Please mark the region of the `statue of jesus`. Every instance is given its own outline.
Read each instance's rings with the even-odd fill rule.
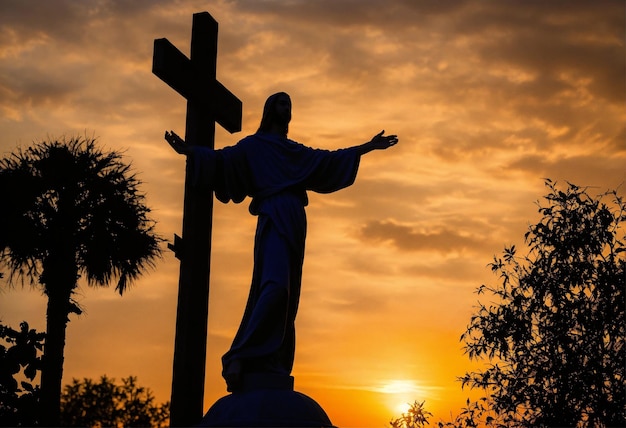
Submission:
[[[385,135],[383,130],[368,142],[357,146],[332,151],[310,148],[287,138],[289,124],[291,120],[292,103],[288,94],[281,92],[270,96],[266,101],[260,126],[256,133],[243,139],[233,146],[215,150],[206,147],[187,145],[175,132],[166,132],[164,137],[177,153],[186,155],[194,186],[206,188],[208,198],[212,189],[223,204],[232,201],[239,204],[247,195],[252,198],[249,208],[250,213],[258,217],[254,249],[254,264],[251,288],[242,321],[229,351],[222,357],[223,375],[229,392],[236,391],[241,387],[242,377],[248,373],[268,373],[289,376],[293,366],[295,350],[295,321],[300,295],[306,232],[305,208],[308,204],[307,191],[330,193],[349,186],[355,181],[361,156],[374,150],[386,149],[398,143],[397,135]]]

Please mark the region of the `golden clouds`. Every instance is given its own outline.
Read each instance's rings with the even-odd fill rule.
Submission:
[[[419,231],[405,225],[398,224],[392,221],[371,221],[361,228],[361,237],[366,241],[375,242],[389,243],[398,249],[404,251],[438,251],[446,253],[452,252],[456,253],[474,249],[478,249],[484,245],[484,240],[474,236],[460,233],[456,230],[452,230],[444,228],[439,230],[425,231]]]

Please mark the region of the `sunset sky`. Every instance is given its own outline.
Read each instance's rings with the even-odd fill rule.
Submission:
[[[330,195],[310,194],[308,238],[297,332],[295,387],[321,404],[335,425],[343,427],[382,427],[402,410],[402,403],[425,400],[436,421],[458,411],[470,393],[455,379],[473,366],[458,341],[476,307],[478,285],[498,283],[486,264],[507,245],[521,245],[528,225],[539,220],[536,203],[546,192],[543,178],[589,187],[593,195],[626,187],[625,3],[621,1],[536,1],[286,0],[198,1],[144,0],[1,0],[0,5],[0,157],[38,141],[66,136],[96,136],[104,150],[122,150],[139,177],[159,233],[168,240],[181,233],[184,159],[172,151],[162,137],[165,129],[184,134],[185,100],[151,73],[153,39],[165,37],[188,55],[193,12],[209,11],[219,23],[217,79],[243,102],[243,131],[232,135],[218,128],[215,147],[231,145],[257,129],[266,96],[286,90],[294,101],[290,138],[310,146],[332,149],[364,143],[382,129],[398,135],[401,142],[391,150],[365,155],[354,186]],[[110,288],[92,289],[82,284],[76,297],[85,312],[68,323],[63,384],[82,378],[138,376],[140,384],[152,388],[159,402],[169,400],[179,262],[165,247],[164,257],[121,298]],[[215,204],[205,410],[226,392],[220,365],[241,319],[250,281],[255,220],[248,212],[249,199],[240,204]],[[45,330],[45,298],[39,290],[10,286],[0,279],[0,321],[15,328],[25,319],[37,330]]]

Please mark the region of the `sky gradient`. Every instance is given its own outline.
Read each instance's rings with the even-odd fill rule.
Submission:
[[[294,107],[289,137],[309,146],[332,149],[364,143],[382,129],[398,135],[401,143],[389,150],[365,155],[355,185],[332,195],[310,194],[309,223],[294,372],[296,389],[319,401],[335,425],[381,427],[400,412],[401,403],[425,400],[436,421],[458,411],[469,395],[455,379],[474,365],[464,356],[459,338],[474,311],[477,286],[497,283],[486,264],[507,245],[522,246],[527,226],[539,219],[535,202],[546,193],[543,178],[589,187],[592,195],[616,188],[623,194],[626,177],[625,5],[623,1],[334,1],[292,1],[2,0],[0,10],[0,156],[37,141],[79,135],[96,136],[103,149],[121,150],[138,174],[159,233],[169,240],[181,233],[184,162],[162,139],[165,129],[184,134],[185,101],[151,72],[153,39],[165,37],[188,55],[193,12],[209,11],[219,24],[217,79],[243,102],[243,131],[237,134],[216,131],[216,148],[231,145],[257,130],[265,97],[280,90],[290,93]],[[77,297],[85,312],[68,323],[63,384],[74,378],[139,376],[139,383],[153,389],[159,401],[169,400],[179,263],[167,249],[155,269],[143,276],[122,298],[109,289],[80,288]],[[247,214],[248,199],[241,204],[215,205],[205,410],[226,392],[219,359],[228,348],[242,316],[250,281],[255,218]],[[16,328],[23,319],[39,330],[45,330],[45,300],[40,291],[8,287],[4,278],[0,284],[0,321]]]

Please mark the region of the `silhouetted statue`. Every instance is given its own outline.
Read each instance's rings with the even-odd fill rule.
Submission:
[[[308,203],[307,190],[323,193],[330,193],[351,185],[355,180],[361,155],[377,149],[386,149],[398,143],[397,135],[384,136],[382,131],[365,144],[333,151],[309,148],[287,138],[288,126],[291,119],[291,100],[288,94],[282,92],[270,96],[266,101],[260,126],[256,133],[241,140],[234,146],[213,150],[206,147],[188,145],[173,132],[165,132],[165,138],[177,153],[188,155],[187,164],[191,171],[194,185],[207,188],[207,198],[212,189],[220,202],[234,201],[239,204],[247,195],[252,198],[249,211],[258,218],[254,250],[254,265],[251,288],[243,319],[230,349],[222,358],[224,376],[229,391],[237,391],[244,373],[268,373],[289,376],[293,366],[295,347],[295,320],[299,301],[306,232],[306,217],[304,208]]]

